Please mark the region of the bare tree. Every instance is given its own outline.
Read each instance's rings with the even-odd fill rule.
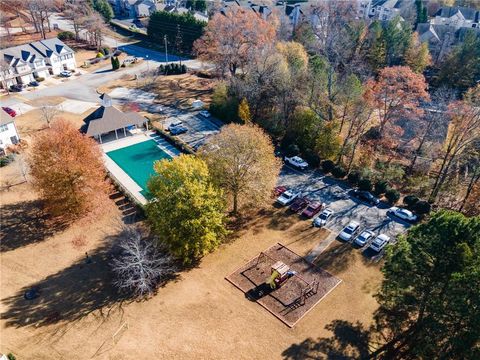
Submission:
[[[91,9],[85,1],[77,1],[73,2],[69,2],[65,4],[65,8],[64,13],[65,17],[71,21],[75,33],[75,37],[77,41],[80,39],[80,31],[84,28],[86,21],[87,16],[91,13]]]
[[[116,278],[114,282],[115,286],[122,291],[130,292],[136,297],[142,298],[153,294],[161,282],[166,280],[174,274],[176,270],[173,258],[154,244],[151,238],[148,238],[139,226],[129,226],[123,228],[120,235],[119,244],[121,251],[120,255],[112,261],[111,266]]]
[[[85,27],[87,31],[87,34],[90,44],[96,47],[97,50],[100,50],[106,28],[106,25],[104,20],[99,13],[93,12],[86,17],[85,22]]]
[[[49,128],[51,127],[51,123],[58,114],[59,112],[58,108],[55,106],[43,106],[41,109],[41,114],[42,120],[44,120],[47,124]]]

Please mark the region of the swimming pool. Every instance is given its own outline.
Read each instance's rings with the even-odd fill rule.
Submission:
[[[148,140],[139,143],[108,152],[105,154],[112,160],[132,179],[142,188],[141,194],[146,197],[148,197],[147,183],[150,177],[155,174],[153,167],[155,161],[163,159],[171,159],[171,156],[159,148],[154,140]]]

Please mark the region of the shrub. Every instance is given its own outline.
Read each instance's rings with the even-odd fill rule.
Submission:
[[[104,54],[100,51],[99,51],[96,56],[96,58],[103,58],[104,56]]]
[[[383,180],[377,180],[375,183],[374,188],[374,192],[376,195],[380,195],[385,193],[387,190],[389,186],[387,181]]]
[[[285,151],[287,156],[289,156],[289,157],[298,155],[300,153],[300,149],[299,149],[298,145],[294,144],[291,144],[287,146]]]
[[[371,191],[372,189],[372,183],[370,179],[366,178],[363,178],[358,181],[358,188],[363,191]]]
[[[321,166],[324,173],[330,173],[333,169],[335,166],[334,162],[331,160],[324,160],[321,162]]]
[[[390,188],[385,192],[385,196],[389,202],[389,203],[394,204],[398,201],[400,197],[400,193],[397,190]]]
[[[8,360],[16,360],[16,356],[14,354],[10,353],[8,353],[7,356]]]
[[[38,82],[41,82],[45,80],[45,78],[43,77],[37,77],[34,79]]]
[[[108,55],[110,53],[110,49],[106,47],[102,49],[102,51],[104,55]]]
[[[357,185],[360,179],[360,173],[358,170],[354,170],[348,174],[348,182],[352,185]]]
[[[74,40],[75,38],[75,34],[73,32],[69,31],[63,31],[59,33],[58,32],[57,38],[58,36],[58,39],[63,41],[66,40]]]
[[[0,167],[3,167],[7,165],[12,162],[13,162],[14,158],[13,154],[11,154],[4,156],[0,157]]]
[[[182,74],[186,74],[187,72],[187,66],[183,64],[182,64],[181,68],[181,72]]]
[[[419,198],[414,195],[409,195],[404,197],[403,202],[408,208],[413,208],[415,205],[419,200]]]
[[[338,165],[334,167],[331,172],[332,172],[332,175],[337,178],[342,178],[346,176],[346,171],[342,166]]]
[[[413,207],[415,212],[420,215],[427,214],[431,211],[431,204],[426,201],[420,200],[415,203]]]

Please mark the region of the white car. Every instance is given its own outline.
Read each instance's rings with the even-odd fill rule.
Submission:
[[[355,240],[354,242],[358,245],[360,246],[364,246],[374,235],[374,232],[369,230],[364,230]]]
[[[410,222],[414,222],[417,220],[417,216],[410,211],[404,208],[392,207],[387,212],[387,214],[393,215],[403,220]]]
[[[292,156],[294,157],[285,157],[285,162],[290,165],[301,170],[302,170],[306,169],[309,165],[306,161],[301,158],[297,156]]]
[[[339,238],[345,241],[350,241],[355,234],[359,231],[360,225],[359,223],[355,221],[351,221],[339,234]]]
[[[369,247],[370,248],[374,251],[376,252],[380,252],[388,243],[390,241],[390,237],[384,234],[380,234],[373,240]]]
[[[313,220],[313,226],[317,227],[321,227],[325,226],[328,221],[331,220],[332,217],[334,213],[334,212],[332,209],[328,208],[325,209],[324,209],[320,215]]]
[[[205,110],[201,110],[199,114],[204,117],[206,118],[210,118],[211,116],[212,115],[208,112],[210,111]]]
[[[288,190],[284,192],[277,198],[276,202],[281,205],[284,206],[289,204],[300,195],[300,192],[292,191],[293,190]]]
[[[178,127],[183,125],[183,122],[179,120],[175,121],[173,121],[173,122],[169,124],[168,129],[168,131],[171,131],[173,128]]]
[[[63,77],[69,77],[73,74],[71,73],[73,72],[66,70],[63,71],[59,74]]]

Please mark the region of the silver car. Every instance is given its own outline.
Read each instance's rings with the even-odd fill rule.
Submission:
[[[325,209],[324,209],[320,215],[313,220],[313,226],[317,227],[321,227],[325,226],[328,221],[331,220],[332,217],[334,213],[334,212],[332,209],[328,208]]]
[[[364,230],[355,240],[354,242],[358,245],[360,246],[364,246],[374,235],[374,232],[370,230]]]
[[[390,237],[384,234],[380,234],[373,240],[369,247],[370,248],[374,251],[376,252],[380,252],[388,243],[390,241]]]
[[[359,223],[355,221],[351,221],[339,234],[339,238],[345,241],[350,241],[360,229],[360,225]]]

